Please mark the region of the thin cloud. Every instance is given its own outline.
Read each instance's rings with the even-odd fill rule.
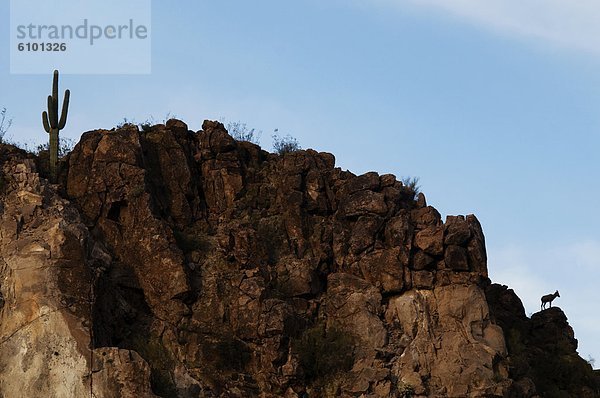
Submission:
[[[590,240],[584,240],[586,241],[579,242],[570,246],[569,249],[572,261],[574,265],[582,269],[582,271],[587,271],[598,272],[600,269],[600,241]]]
[[[558,0],[375,0],[380,3],[401,8],[409,6],[416,8],[427,8],[444,12],[463,19],[473,24],[500,34],[520,39],[531,40],[564,48],[600,55],[600,10],[600,3],[596,0],[580,0],[576,1]]]

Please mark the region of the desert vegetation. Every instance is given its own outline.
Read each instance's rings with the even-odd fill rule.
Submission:
[[[277,128],[272,136],[273,142],[273,148],[275,152],[280,155],[297,151],[302,149],[297,139],[288,134],[284,136],[279,136]]]
[[[4,136],[10,128],[12,124],[12,118],[8,117],[7,113],[7,109],[8,108],[4,107],[0,110],[0,143],[4,142],[3,141]]]

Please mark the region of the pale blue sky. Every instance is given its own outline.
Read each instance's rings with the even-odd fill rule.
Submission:
[[[74,139],[86,130],[112,127],[126,117],[140,122],[151,116],[159,120],[171,111],[197,131],[204,119],[240,120],[262,131],[262,145],[269,148],[273,129],[296,136],[303,146],[335,153],[338,165],[359,174],[371,170],[403,176],[419,176],[428,201],[444,215],[475,213],[484,225],[492,280],[514,287],[530,313],[539,310],[539,296],[559,289],[562,297],[554,302],[566,312],[580,342],[580,355],[600,359],[600,323],[595,306],[600,274],[600,215],[598,208],[600,167],[597,152],[600,147],[600,7],[595,1],[583,0],[574,5],[560,0],[392,0],[214,1],[180,1],[173,3],[152,3],[152,74],[143,76],[63,75],[60,89],[71,88],[72,96],[69,121],[63,135]],[[0,77],[0,106],[6,106],[15,121],[9,135],[20,141],[40,142],[46,139],[39,117],[50,89],[51,76],[9,75],[8,51],[8,5],[2,2]]]

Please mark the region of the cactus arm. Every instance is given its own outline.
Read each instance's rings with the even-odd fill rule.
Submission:
[[[51,130],[51,128],[48,119],[48,115],[46,111],[43,111],[42,114],[42,118],[43,126],[45,131],[50,134]]]
[[[60,120],[58,124],[58,129],[63,129],[65,126],[67,119],[68,109],[70,97],[70,90],[67,89],[64,96],[62,110]]]
[[[52,93],[52,97],[57,104],[58,102],[58,80],[59,74],[58,70],[54,70],[53,83]]]

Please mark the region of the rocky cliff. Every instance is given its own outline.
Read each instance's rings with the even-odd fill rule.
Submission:
[[[599,397],[598,376],[576,353],[576,341],[562,311],[554,308],[527,318],[515,293],[488,280],[484,235],[476,216],[450,216],[443,222],[438,212],[392,175],[369,173],[359,176],[335,167],[334,155],[308,150],[275,155],[251,143],[235,141],[220,123],[206,121],[201,131],[192,133],[182,121],[172,120],[140,132],[136,126],[87,132],[64,160],[59,186],[47,184],[38,158],[9,146],[0,147],[2,169],[0,319],[0,396],[5,397],[466,397]]]

